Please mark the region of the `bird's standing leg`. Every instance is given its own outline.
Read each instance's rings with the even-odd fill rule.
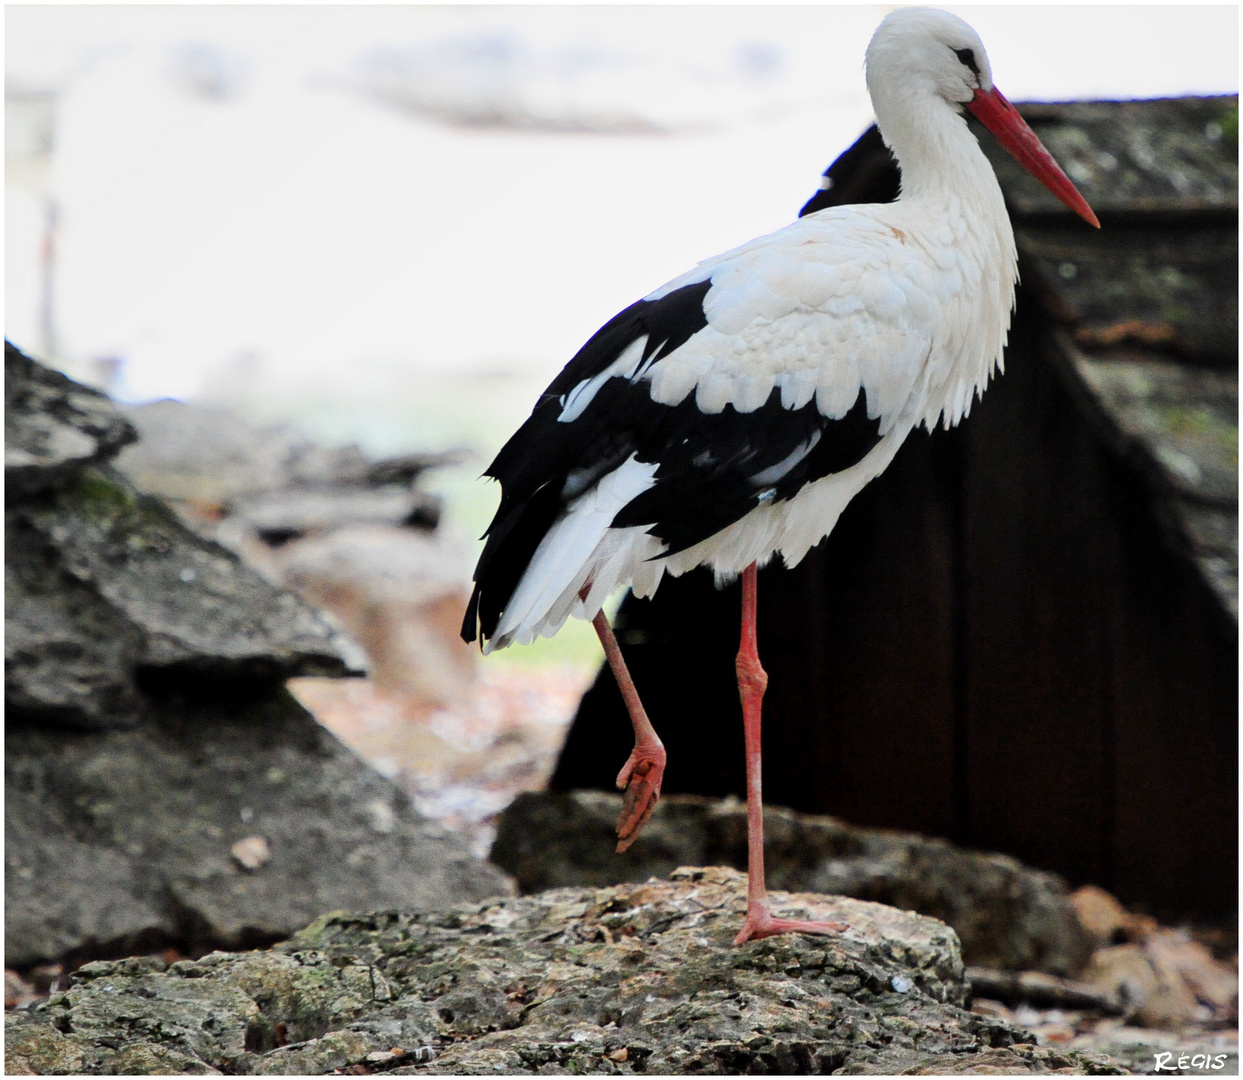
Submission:
[[[843,923],[775,918],[769,912],[765,879],[761,766],[761,706],[768,679],[758,657],[756,624],[757,564],[752,562],[742,573],[742,624],[740,650],[737,656],[736,667],[744,718],[746,758],[748,830],[748,908],[745,923],[734,942],[737,946],[749,940],[791,932],[822,934],[836,933],[848,928]]]
[[[639,832],[651,817],[659,797],[666,759],[664,746],[647,716],[606,616],[602,609],[593,619],[594,626],[627,708],[635,733],[635,745],[629,758],[617,777],[617,787],[625,791],[623,806],[617,822],[617,853],[624,853],[637,838]]]

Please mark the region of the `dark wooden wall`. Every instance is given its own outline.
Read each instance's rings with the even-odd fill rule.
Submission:
[[[765,709],[765,797],[769,803],[837,815],[856,823],[914,830],[1016,857],[1067,876],[1073,884],[1096,883],[1164,917],[1228,918],[1235,911],[1237,871],[1237,629],[1163,532],[1151,491],[1129,465],[1112,455],[1071,393],[1040,315],[1021,297],[1004,375],[958,430],[913,434],[888,471],[850,505],[831,537],[793,570],[772,566],[760,574],[760,651],[771,678]],[[744,793],[741,715],[732,675],[738,630],[739,587],[716,591],[706,571],[666,581],[652,601],[625,601],[617,629],[641,694],[670,752],[665,792]],[[552,782],[555,788],[610,787],[633,742],[621,700],[606,669],[584,699]]]

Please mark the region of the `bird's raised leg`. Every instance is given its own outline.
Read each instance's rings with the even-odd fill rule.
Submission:
[[[635,745],[629,758],[617,777],[617,788],[624,790],[623,806],[617,822],[617,853],[624,853],[637,838],[639,832],[651,817],[659,797],[666,760],[666,752],[644,709],[605,613],[602,609],[593,619],[593,623],[629,713],[635,734]]]
[[[740,650],[737,656],[736,667],[744,718],[746,753],[748,834],[748,908],[745,923],[734,942],[737,946],[749,940],[791,932],[829,934],[848,929],[843,923],[775,918],[769,912],[765,879],[761,766],[761,704],[768,680],[758,656],[756,627],[757,567],[754,562],[742,573],[742,624]]]

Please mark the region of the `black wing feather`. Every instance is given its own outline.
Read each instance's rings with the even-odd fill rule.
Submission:
[[[879,441],[880,418],[868,419],[866,393],[861,389],[853,407],[842,419],[828,419],[818,412],[814,399],[798,410],[782,407],[780,390],[775,388],[762,408],[742,414],[729,405],[718,414],[704,414],[696,408],[693,394],[676,407],[647,406],[664,410],[651,432],[641,432],[635,448],[639,460],[658,463],[654,486],[637,496],[612,520],[613,527],[649,525],[648,532],[667,544],[666,556],[694,546],[737,521],[763,503],[790,499],[805,485],[858,463]],[[764,473],[788,462],[788,471],[770,481],[761,479]]]
[[[476,585],[463,627],[463,638],[490,637],[541,540],[571,500],[631,456],[657,465],[654,486],[630,502],[613,518],[614,527],[643,526],[667,545],[666,555],[686,549],[731,525],[762,503],[791,498],[806,484],[856,464],[880,441],[880,418],[868,418],[866,393],[861,389],[854,406],[842,419],[828,419],[818,412],[814,399],[798,410],[783,408],[778,388],[761,408],[742,414],[729,405],[717,415],[700,412],[693,393],[675,407],[652,401],[648,382],[613,377],[604,383],[578,419],[561,424],[559,396],[546,396],[488,471],[502,482],[502,498],[475,575]],[[788,463],[780,476],[764,482],[763,474]]]
[[[641,300],[627,307],[593,335],[541,395],[530,417],[502,448],[484,474],[502,482],[502,499],[486,535],[486,543],[473,577],[476,583],[463,623],[462,636],[468,641],[491,636],[509,599],[540,542],[574,494],[565,492],[567,479],[574,473],[581,491],[625,460],[633,450],[625,423],[612,423],[600,414],[600,394],[574,423],[560,423],[561,398],[582,382],[606,370],[633,342],[647,335],[644,359],[666,356],[707,325],[702,302],[712,282],[706,280],[677,289],[657,300]],[[610,379],[601,390],[606,400],[612,397],[610,383],[630,384],[622,379]]]

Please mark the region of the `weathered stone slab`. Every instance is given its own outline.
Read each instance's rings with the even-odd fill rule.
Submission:
[[[71,732],[32,725],[9,729],[6,750],[6,964],[19,967],[76,953],[97,955],[173,944],[185,949],[263,944],[288,935],[323,911],[359,904],[423,909],[511,891],[501,871],[471,856],[458,838],[420,817],[404,795],[341,745],[279,687],[258,698],[171,697],[153,704],[141,726],[129,731]]]
[[[358,649],[309,604],[267,582],[231,552],[190,532],[160,500],[136,494],[117,474],[92,467],[55,490],[30,497],[6,510],[6,692],[11,706],[40,714],[41,719],[93,727],[128,725],[136,721],[135,680],[140,669],[178,668],[201,677],[278,680],[297,675],[340,675],[359,670],[364,662]]]
[[[141,670],[173,667],[215,679],[281,679],[297,675],[343,675],[365,665],[360,651],[314,608],[245,567],[235,554],[189,531],[160,499],[140,495],[104,462],[136,435],[107,398],[47,369],[6,344],[6,635],[6,701],[11,711],[49,722],[96,728],[134,725],[143,709],[136,683]]]
[[[108,397],[39,365],[5,341],[5,475],[7,496],[25,494],[61,483],[91,463],[107,460],[138,436],[134,429],[118,412]]]
[[[1091,950],[1060,877],[1027,868],[1011,857],[957,849],[945,841],[907,833],[854,827],[832,818],[770,807],[765,810],[766,862],[771,887],[839,894],[890,904],[942,919],[956,930],[969,962],[983,967],[1076,974],[1086,961]],[[570,794],[530,793],[520,796],[501,818],[490,858],[514,876],[523,892],[574,884],[604,885],[665,875],[678,865],[715,864],[746,868],[746,806],[736,800],[714,800],[693,796],[665,796],[638,840],[624,856],[615,855],[615,827],[621,796],[581,790]]]
[[[935,920],[875,904],[827,896],[774,894],[775,911],[850,922],[850,929],[837,937],[786,936],[732,947],[745,906],[745,878],[732,870],[685,868],[668,880],[603,888],[560,889],[532,897],[498,899],[420,915],[393,911],[324,916],[276,951],[234,955],[218,953],[165,967],[155,958],[89,965],[78,972],[71,987],[7,1029],[9,1070],[119,1072],[126,1063],[181,1065],[179,1071],[290,1075],[378,1069],[400,1074],[856,1073],[1119,1073],[1105,1057],[1034,1048],[1024,1030],[964,1010],[963,964],[954,932]]]

